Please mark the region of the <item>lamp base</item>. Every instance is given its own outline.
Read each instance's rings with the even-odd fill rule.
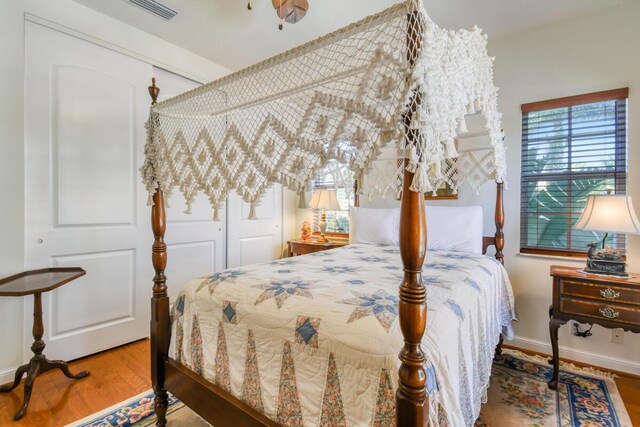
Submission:
[[[323,235],[325,234],[320,234],[322,235],[318,236],[316,240],[319,242],[324,243],[326,243],[330,241]]]
[[[594,242],[587,245],[589,249],[587,255],[586,268],[583,270],[588,273],[610,275],[624,277],[628,277],[626,270],[626,264],[623,256],[614,249],[610,247],[605,248],[604,243],[606,238],[606,234],[602,241],[603,243],[603,248],[599,250],[597,248],[598,242]]]
[[[327,227],[325,209],[322,209],[321,219],[320,220],[319,225],[320,235],[317,240],[318,242],[325,243],[329,241],[325,236],[325,232]]]
[[[626,262],[602,260],[587,259],[587,265],[584,271],[588,273],[609,275],[621,277],[630,277],[626,272]]]
[[[586,268],[583,269],[578,271],[588,274],[591,274],[605,276],[610,276],[624,278],[628,278],[633,277],[628,273],[617,273],[605,272],[597,270],[593,270]]]

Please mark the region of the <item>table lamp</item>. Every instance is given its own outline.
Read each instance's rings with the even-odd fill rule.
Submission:
[[[328,242],[328,239],[324,235],[327,226],[325,210],[339,210],[341,209],[337,199],[336,190],[320,189],[315,189],[310,202],[309,207],[313,209],[320,209],[322,210],[320,222],[319,224],[320,234],[318,241],[323,242]]]
[[[634,210],[631,196],[606,194],[607,195],[589,195],[586,205],[578,221],[573,228],[577,230],[600,232],[605,233],[602,242],[602,248],[598,250],[598,241],[588,245],[587,267],[583,270],[588,273],[614,275],[628,277],[623,257],[610,247],[606,247],[606,239],[609,233],[640,234],[640,223]]]

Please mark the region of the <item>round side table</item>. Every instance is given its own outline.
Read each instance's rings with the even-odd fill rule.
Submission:
[[[0,280],[0,297],[11,296],[15,297],[30,295],[34,295],[34,312],[33,335],[34,341],[31,348],[34,355],[28,363],[18,368],[16,372],[13,384],[0,387],[0,392],[9,392],[17,387],[26,372],[27,376],[24,387],[24,397],[23,404],[14,417],[15,421],[20,420],[26,413],[35,380],[38,375],[52,369],[60,369],[66,377],[73,379],[81,379],[89,376],[89,371],[83,371],[75,375],[71,373],[67,363],[61,360],[48,360],[42,353],[45,347],[45,343],[42,339],[44,328],[42,316],[42,293],[48,292],[61,286],[86,274],[82,268],[71,267],[69,268],[50,268],[23,272]]]

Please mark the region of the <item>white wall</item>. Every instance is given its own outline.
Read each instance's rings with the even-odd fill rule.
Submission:
[[[24,263],[23,251],[24,209],[23,190],[24,186],[23,151],[23,89],[22,85],[23,67],[23,37],[22,8],[20,3],[4,1],[2,5],[5,11],[0,15],[0,53],[2,57],[0,64],[0,108],[0,276],[20,272]],[[0,298],[0,377],[4,369],[15,365],[22,360],[22,303],[20,299],[8,298]]]
[[[549,348],[547,307],[551,304],[551,281],[548,274],[550,264],[557,264],[581,266],[584,262],[573,262],[567,259],[549,259],[519,255],[519,222],[521,117],[520,105],[529,102],[623,87],[630,87],[629,112],[629,163],[628,191],[635,200],[635,209],[640,212],[640,56],[637,51],[640,38],[640,2],[630,2],[621,6],[489,42],[490,53],[495,56],[495,82],[500,89],[499,98],[508,149],[509,190],[506,194],[507,223],[505,232],[507,244],[505,261],[514,287],[520,322],[516,325],[517,345],[548,352]],[[594,326],[592,337],[586,339],[572,336],[569,325],[562,327],[560,337],[561,355],[571,358],[640,374],[640,336],[626,332],[623,345],[610,343],[610,330]],[[628,236],[628,262],[630,271],[640,271],[640,236]]]
[[[0,277],[22,271],[24,266],[24,113],[24,30],[25,14],[29,14],[29,19],[44,23],[133,56],[160,67],[202,82],[211,80],[229,72],[226,68],[141,31],[93,11],[70,0],[1,0],[0,27],[0,107]],[[16,366],[22,363],[23,347],[31,345],[31,337],[25,337],[23,343],[23,310],[31,310],[32,301],[19,298],[0,298],[0,383],[6,382]]]
[[[585,262],[562,258],[557,259],[519,255],[519,237],[521,115],[519,106],[524,103],[628,86],[630,90],[629,111],[629,164],[628,191],[634,198],[636,211],[640,213],[640,56],[637,51],[640,40],[640,2],[630,2],[621,6],[488,42],[490,52],[495,58],[495,82],[499,89],[499,108],[502,113],[508,151],[508,189],[505,193],[506,225],[505,263],[513,284],[520,321],[515,326],[517,338],[512,344],[550,354],[548,323],[548,308],[551,303],[552,283],[548,272],[552,264],[582,266]],[[561,356],[613,369],[640,374],[640,336],[626,332],[623,345],[611,343],[609,330],[594,325],[592,337],[586,339],[572,336],[571,327],[569,323],[560,330]],[[495,229],[493,218],[495,198],[495,183],[488,183],[481,189],[479,197],[466,186],[461,187],[459,200],[437,202],[446,205],[482,205],[485,215],[485,235],[492,235]],[[640,272],[640,236],[628,236],[628,262],[630,271]],[[361,205],[365,207],[385,207],[398,206],[398,201],[377,199],[370,202],[361,196]],[[298,210],[297,228],[312,215],[309,210]]]

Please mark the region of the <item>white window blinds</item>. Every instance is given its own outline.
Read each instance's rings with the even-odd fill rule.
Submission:
[[[609,189],[616,194],[624,194],[626,189],[627,159],[627,105],[628,89],[615,90],[522,105],[522,161],[521,184],[521,253],[552,253],[572,256],[587,252],[587,244],[603,238],[595,232],[572,230],[583,209],[589,194],[606,194]],[[607,240],[615,248],[625,251],[625,235],[615,235]]]
[[[336,190],[336,194],[341,210],[337,211],[326,211],[327,232],[336,233],[349,233],[349,223],[348,219],[349,213],[349,207],[353,205],[354,201],[352,173],[343,165],[336,163],[331,163],[329,167],[325,168],[315,179],[312,186],[314,190],[320,188]],[[313,222],[312,227],[314,231],[318,231],[321,212],[321,210],[316,209],[313,214]]]

